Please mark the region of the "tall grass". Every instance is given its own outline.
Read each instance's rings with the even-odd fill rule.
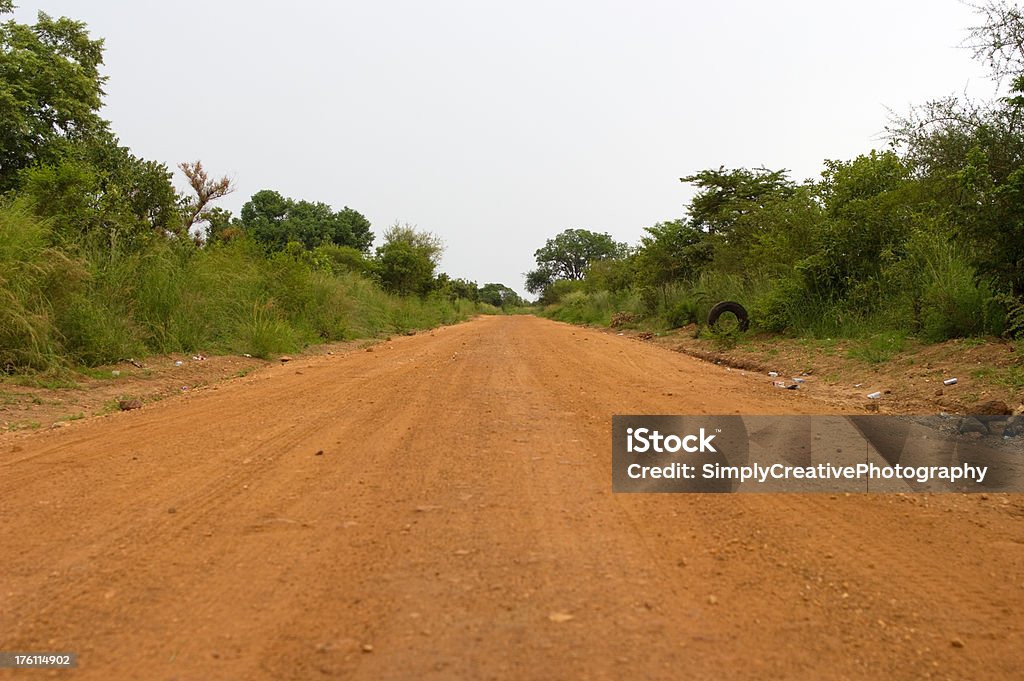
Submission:
[[[52,246],[47,226],[21,204],[0,205],[0,372],[53,370],[73,364],[91,366],[149,353],[188,352],[243,352],[262,357],[295,350],[312,343],[387,335],[459,321],[477,312],[495,312],[462,299],[404,298],[385,293],[376,283],[346,269],[318,269],[300,257],[283,253],[268,257],[255,244],[242,240],[204,248],[158,239],[138,253],[83,249],[73,255]]]
[[[616,293],[590,290],[586,285],[564,286],[557,301],[545,309],[544,315],[569,322],[608,325],[615,312],[630,312],[643,318],[649,328],[675,328],[705,321],[711,307],[722,300],[737,300],[750,312],[753,332],[783,333],[800,337],[866,339],[869,350],[863,360],[877,362],[897,352],[909,335],[929,342],[988,334],[998,335],[1014,323],[990,287],[976,276],[969,253],[956,243],[928,232],[912,235],[902,256],[880,266],[878,275],[853,284],[842,297],[829,297],[819,294],[802,278],[799,271],[768,267],[739,274],[709,268],[692,281],[677,283],[658,288],[637,288]]]

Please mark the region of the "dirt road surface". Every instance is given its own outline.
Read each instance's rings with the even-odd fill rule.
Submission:
[[[610,488],[610,416],[615,413],[816,413],[834,409],[800,394],[773,389],[768,382],[635,341],[529,317],[492,317],[380,344],[368,351],[303,359],[138,410],[75,423],[61,430],[0,438],[0,650],[73,651],[81,657],[77,671],[0,671],[5,678],[192,679],[1020,679],[1024,665],[1024,502],[1019,496],[612,495]]]

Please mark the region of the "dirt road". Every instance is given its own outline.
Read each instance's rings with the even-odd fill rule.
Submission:
[[[803,395],[774,389],[762,377],[746,376],[638,342],[529,317],[494,317],[380,344],[369,351],[300,360],[155,405],[34,435],[6,435],[0,441],[0,649],[77,651],[81,667],[54,675],[88,679],[649,679],[879,678],[1018,679],[1024,666],[1024,501],[1018,496],[613,495],[610,490],[610,418],[613,413],[814,413],[832,409]]]

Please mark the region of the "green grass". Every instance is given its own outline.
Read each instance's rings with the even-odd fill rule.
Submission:
[[[109,371],[89,368],[155,353],[246,353],[263,358],[296,351],[311,344],[403,333],[457,322],[479,313],[501,313],[496,307],[440,297],[400,297],[386,293],[376,283],[355,272],[325,270],[299,256],[282,253],[269,256],[246,239],[205,247],[156,239],[141,251],[130,253],[87,249],[68,253],[51,246],[47,227],[18,204],[0,205],[0,374],[18,374],[31,384],[49,387],[70,383],[70,367],[93,379],[116,379]]]
[[[894,332],[878,334],[856,342],[847,352],[847,357],[865,362],[869,364],[878,364],[886,362],[904,350],[907,340],[905,335]]]
[[[36,430],[41,428],[41,423],[37,421],[27,420],[19,421],[7,423],[6,429],[11,432],[23,430]]]
[[[1019,366],[1001,367],[984,367],[974,370],[971,374],[973,378],[1013,389],[1024,389],[1024,366],[1018,365]]]

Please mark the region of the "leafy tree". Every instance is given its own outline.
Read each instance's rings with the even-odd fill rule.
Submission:
[[[890,122],[889,131],[894,147],[903,151],[907,163],[938,211],[949,221],[951,234],[974,246],[974,264],[979,274],[1010,298],[1011,306],[1024,300],[1024,165],[1024,16],[1016,5],[1001,1],[991,1],[975,7],[984,22],[971,30],[969,41],[975,57],[988,65],[994,80],[1010,79],[1009,95],[988,103],[951,96],[929,102]]]
[[[397,223],[385,230],[383,244],[377,248],[377,258],[381,283],[386,290],[401,295],[426,295],[431,290],[434,280],[434,272],[438,265],[443,249],[440,239],[432,234],[420,231],[409,225],[402,225]]]
[[[627,247],[614,241],[610,235],[582,229],[567,229],[546,242],[545,246],[534,252],[538,269],[527,275],[527,289],[535,293],[546,287],[553,279],[579,280],[583,279],[591,262],[622,256],[626,253]]]
[[[639,263],[638,254],[633,254],[623,258],[599,260],[591,263],[587,271],[585,279],[586,290],[590,292],[605,290],[613,292],[624,291],[632,286],[638,274],[637,270]]]
[[[821,250],[828,218],[821,195],[821,187],[818,183],[808,182],[796,188],[792,195],[768,201],[756,216],[761,227],[756,234],[747,256],[747,268],[749,272],[769,275],[775,277],[792,275],[795,264]]]
[[[336,212],[327,204],[320,202],[296,201],[271,190],[263,190],[256,193],[242,208],[239,225],[258,242],[263,244],[273,251],[281,251],[288,242],[296,242],[311,250],[323,244],[331,244],[351,247],[367,253],[373,240],[369,221],[358,212],[348,207]]]
[[[681,182],[694,184],[698,190],[688,207],[690,221],[694,228],[707,233],[727,236],[746,224],[744,219],[762,208],[766,202],[777,197],[790,195],[794,184],[788,179],[786,170],[770,171],[762,167],[751,170],[743,168],[728,170],[721,167],[716,170],[704,170],[692,175],[680,178]]]
[[[824,232],[817,252],[797,264],[797,269],[804,274],[812,290],[829,299],[847,296],[856,285],[864,283],[877,287],[881,282],[878,275],[882,269],[903,257],[905,243],[911,233],[914,215],[914,186],[909,181],[909,168],[892,152],[872,152],[848,162],[827,161],[819,191],[825,204],[826,215],[830,218],[823,226]],[[865,307],[881,300],[877,289],[863,292]]]
[[[706,264],[711,261],[712,255],[711,247],[706,234],[685,220],[679,220],[659,223],[644,230],[649,234],[641,239],[642,246],[637,255],[638,278],[645,284],[663,287],[670,283],[695,277]]]
[[[91,40],[83,23],[64,18],[54,19],[40,11],[35,25],[18,24],[13,19],[0,24],[0,192],[16,186],[19,171],[37,163],[58,163],[67,142],[86,140],[107,130],[107,123],[99,115],[105,79],[99,72],[102,61],[103,40]],[[13,3],[7,0],[0,4],[0,14],[13,12]]]
[[[38,214],[49,219],[57,238],[69,246],[87,243],[116,250],[137,248],[153,237],[182,233],[179,199],[171,183],[171,175],[165,165],[135,157],[111,135],[105,132],[88,139],[67,144],[57,160],[22,170],[16,178],[21,187],[20,193],[29,200]]]
[[[524,303],[523,299],[512,289],[500,283],[488,283],[479,289],[479,301],[501,308],[522,306]]]
[[[436,292],[442,296],[448,298],[453,301],[463,299],[475,302],[479,300],[479,287],[475,282],[459,278],[454,279],[442,272],[436,276],[433,288]]]
[[[709,169],[681,178],[682,182],[694,184],[698,190],[687,209],[692,227],[709,235],[707,242],[713,249],[716,265],[720,270],[746,273],[749,253],[763,227],[757,216],[770,203],[790,196],[795,188],[784,170],[771,171],[761,167],[751,170],[743,168],[728,170],[721,166],[718,170]]]
[[[537,295],[542,294],[555,280],[555,274],[553,270],[546,266],[540,266],[526,274],[525,285],[526,290],[531,293]]]

